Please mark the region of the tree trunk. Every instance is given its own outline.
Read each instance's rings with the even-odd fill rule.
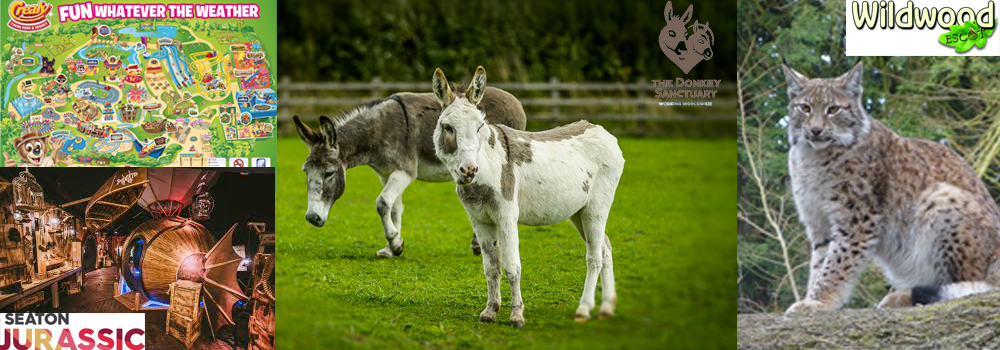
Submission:
[[[771,314],[737,314],[738,327],[737,346],[741,349],[808,348],[964,348],[970,349],[1000,348],[1000,292],[992,292],[965,298],[919,307],[886,310],[870,309],[852,309],[791,315]]]

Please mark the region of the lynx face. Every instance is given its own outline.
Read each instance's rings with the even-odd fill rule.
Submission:
[[[860,61],[855,67],[840,77],[827,79],[821,78],[811,79],[783,65],[788,86],[789,104],[789,141],[794,147],[804,140],[809,147],[818,150],[833,146],[850,146],[868,131],[870,126],[869,117],[861,106],[862,84],[862,65]]]

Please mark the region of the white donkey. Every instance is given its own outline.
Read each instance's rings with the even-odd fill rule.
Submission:
[[[519,328],[524,326],[523,305],[519,286],[521,274],[519,251],[518,224],[533,226],[553,225],[569,217],[587,245],[587,274],[575,321],[586,322],[595,304],[595,290],[599,275],[602,282],[603,296],[600,317],[612,317],[617,300],[615,292],[611,244],[605,233],[605,227],[625,161],[615,137],[601,127],[583,121],[541,132],[526,132],[487,123],[484,114],[476,106],[485,94],[486,71],[479,66],[471,85],[463,96],[456,96],[450,88],[442,71],[436,69],[433,81],[433,91],[444,109],[434,130],[435,153],[458,184],[456,190],[470,219],[481,246],[488,291],[487,307],[480,315],[480,322],[493,322],[501,304],[500,287],[501,265],[506,274],[511,290],[511,325]]]

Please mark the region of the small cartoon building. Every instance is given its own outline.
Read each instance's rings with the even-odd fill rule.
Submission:
[[[102,111],[102,116],[101,123],[116,123],[115,116],[115,112],[110,102],[106,102]]]

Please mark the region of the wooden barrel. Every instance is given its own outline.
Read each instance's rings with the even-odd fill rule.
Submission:
[[[169,302],[167,291],[171,283],[179,279],[201,282],[204,275],[203,258],[215,242],[208,230],[198,223],[189,219],[177,217],[161,217],[145,222],[136,228],[123,244],[123,260],[121,266],[121,273],[130,289],[139,291],[151,300],[163,303]]]

